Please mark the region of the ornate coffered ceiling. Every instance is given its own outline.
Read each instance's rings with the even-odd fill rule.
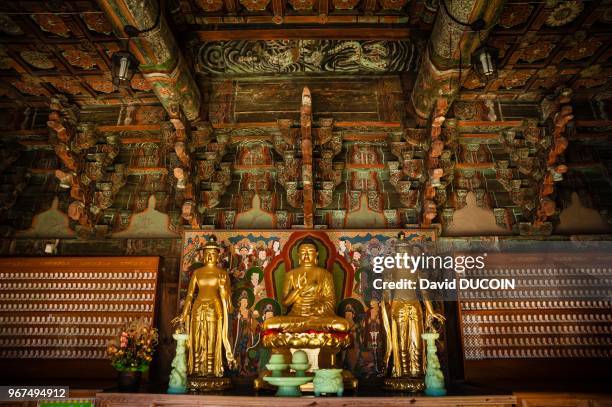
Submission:
[[[603,1],[569,1],[523,2],[508,1],[505,6],[497,23],[486,42],[500,51],[499,78],[486,85],[478,80],[472,72],[464,76],[461,100],[492,99],[523,101],[539,101],[546,94],[562,86],[569,86],[574,90],[577,100],[591,99],[605,94],[610,89],[612,73],[612,52],[609,46],[612,40],[611,30],[612,14],[610,5]]]
[[[408,25],[420,29],[430,28],[438,6],[437,1],[423,0],[175,0],[173,17],[177,25],[185,25],[190,28],[195,27],[202,29],[212,26],[263,26],[302,26],[312,25],[316,26],[335,25],[341,26],[358,25],[363,27],[379,25]]]
[[[121,43],[112,33],[112,28],[104,14],[94,1],[64,1],[60,2],[3,2],[0,6],[0,96],[0,105],[13,106],[15,101],[23,106],[48,107],[50,96],[57,93],[65,95],[80,105],[127,104],[134,103],[143,104],[158,102],[146,80],[139,73],[133,78],[130,88],[119,91],[110,83],[110,56],[121,47]]]
[[[578,190],[583,203],[608,219],[612,200],[610,132],[610,8],[605,1],[447,1],[450,12],[462,22],[483,18],[486,28],[480,33],[454,21],[437,8],[439,1],[347,0],[269,0],[168,0],[158,27],[130,41],[130,47],[141,67],[128,89],[117,90],[110,81],[110,55],[122,47],[126,23],[143,30],[154,26],[158,3],[154,0],[63,1],[8,3],[0,4],[0,101],[2,152],[0,171],[0,219],[18,230],[30,227],[33,215],[48,209],[56,196],[59,210],[69,215],[71,227],[82,236],[108,236],[126,229],[133,214],[147,210],[151,194],[155,197],[155,210],[167,214],[172,231],[184,228],[394,227],[407,225],[448,231],[457,212],[466,209],[472,193],[477,206],[493,213],[501,234],[552,234],[561,209],[567,205],[572,191]],[[482,41],[500,50],[499,77],[484,85],[468,68],[468,57]]]

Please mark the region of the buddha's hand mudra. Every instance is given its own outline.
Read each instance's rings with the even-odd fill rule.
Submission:
[[[225,355],[226,355],[227,364],[229,369],[232,370],[236,368],[236,361],[232,352],[228,350]]]
[[[320,291],[320,286],[317,282],[313,282],[306,285],[300,290],[300,294],[303,296],[311,297],[319,293]]]
[[[437,330],[434,324],[434,321],[438,321],[440,325],[444,324],[445,320],[445,316],[440,313],[432,312],[434,313],[428,313],[427,316],[426,325],[429,330],[433,331],[437,331]]]
[[[188,322],[188,316],[186,315],[181,314],[170,321],[171,325],[180,330],[184,332],[187,328]]]

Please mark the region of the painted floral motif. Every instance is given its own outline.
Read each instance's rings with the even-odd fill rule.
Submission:
[[[75,95],[84,94],[83,90],[79,82],[71,77],[64,76],[62,77],[49,77],[44,79],[48,82],[60,92]]]
[[[115,87],[112,83],[111,78],[103,76],[98,77],[96,76],[89,76],[85,78],[87,83],[91,88],[97,92],[102,93],[111,93],[115,91]]]
[[[488,45],[498,50],[500,60],[505,57],[508,51],[513,44],[513,40],[503,37],[493,37],[488,40]]]
[[[27,76],[22,76],[21,80],[17,79],[11,80],[11,83],[20,93],[25,94],[37,96],[47,96],[48,92],[42,87],[37,79]]]
[[[528,19],[534,7],[531,5],[525,3],[523,4],[508,4],[504,9],[498,23],[502,27],[508,29],[525,23]]]
[[[383,9],[388,10],[394,10],[398,11],[402,9],[407,3],[409,1],[405,0],[381,0],[380,3]]]
[[[455,102],[453,105],[453,110],[457,119],[461,120],[474,120],[477,116],[477,103],[473,102]]]
[[[533,43],[528,43],[522,44],[521,49],[519,52],[519,59],[532,63],[538,60],[544,59],[548,57],[550,53],[554,48],[555,44],[549,41],[540,41]]]
[[[270,0],[240,0],[240,4],[242,4],[247,10],[252,11],[263,11],[267,8],[269,3],[270,3]]]
[[[137,109],[133,116],[133,124],[153,124],[162,121],[166,120],[165,111],[162,107],[147,106],[146,108]]]
[[[6,34],[15,36],[24,34],[22,30],[8,15],[4,14],[0,14],[0,31]]]
[[[43,31],[51,33],[66,38],[70,37],[70,30],[61,17],[53,14],[37,14],[31,16],[34,21],[38,24]]]
[[[537,82],[538,87],[546,89],[550,89],[554,87],[560,80],[558,71],[556,67],[552,66],[548,66],[547,68],[541,69],[537,72],[538,81]]]
[[[524,86],[527,82],[534,74],[534,70],[502,70],[499,75],[501,82],[502,87],[507,89],[511,89],[519,87]]]
[[[609,77],[602,69],[601,65],[597,64],[588,67],[584,69],[579,73],[579,77],[574,84],[574,88],[590,88],[602,85],[606,83]]]
[[[344,10],[350,10],[354,8],[359,2],[359,0],[333,0],[333,4],[335,9]]]
[[[49,58],[50,54],[42,52],[34,51],[22,51],[20,54],[21,58],[30,65],[36,68],[41,69],[51,69],[55,67],[55,64]]]
[[[289,2],[294,10],[301,11],[308,10],[312,10],[312,9],[314,5],[314,0],[289,0]]]
[[[11,58],[7,55],[5,47],[0,45],[0,70],[7,70],[11,68],[13,64],[11,63],[13,62]]]
[[[565,25],[574,21],[583,10],[585,5],[580,1],[567,1],[558,5],[548,16],[546,20],[546,25],[553,27],[557,27]]]
[[[485,85],[472,70],[470,72],[467,77],[467,78],[463,83],[463,87],[467,89],[472,90],[479,88],[486,86]]]
[[[92,69],[96,64],[91,55],[86,52],[78,50],[67,50],[62,52],[62,54],[71,65],[82,68],[87,70]]]
[[[134,76],[130,84],[131,87],[136,90],[146,91],[150,91],[152,89],[150,85],[142,75],[134,75]]]
[[[89,30],[103,34],[110,35],[112,31],[112,27],[108,21],[105,17],[103,13],[86,13],[81,16],[86,25]]]
[[[565,52],[564,58],[570,60],[575,61],[592,56],[602,44],[602,42],[593,38],[591,38],[585,41],[577,41],[574,47]]]
[[[223,1],[221,0],[196,0],[196,3],[198,7],[204,11],[209,12],[215,12],[220,11],[223,7]]]

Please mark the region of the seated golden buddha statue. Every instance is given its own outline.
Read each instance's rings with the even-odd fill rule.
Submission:
[[[282,305],[289,309],[286,316],[272,317],[264,322],[264,331],[277,330],[283,332],[291,332],[295,333],[313,331],[348,333],[349,325],[347,320],[336,315],[334,310],[336,305],[335,292],[333,278],[331,273],[317,265],[318,253],[315,242],[308,238],[299,243],[298,250],[299,266],[287,272],[283,285],[282,294]]]
[[[351,338],[349,332],[349,321],[335,314],[336,298],[332,273],[318,266],[318,251],[315,242],[309,238],[305,238],[299,243],[297,252],[299,261],[299,266],[287,272],[283,283],[281,304],[289,310],[285,316],[272,317],[266,320],[263,326],[264,330],[263,341],[264,346],[271,347],[274,353],[282,353],[289,356],[290,349],[319,349],[317,368],[329,368],[334,366],[336,353],[351,344]],[[355,388],[358,382],[347,372],[345,381],[349,387]],[[255,387],[259,388],[264,384],[259,378],[255,383]]]

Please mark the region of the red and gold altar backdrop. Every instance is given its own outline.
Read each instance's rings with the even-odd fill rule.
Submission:
[[[374,275],[371,266],[371,257],[387,254],[395,254],[394,243],[399,230],[274,231],[204,231],[185,231],[179,286],[179,308],[182,307],[191,273],[199,264],[199,248],[214,233],[223,249],[221,257],[222,267],[229,272],[232,285],[232,300],[234,309],[231,315],[230,339],[238,367],[233,373],[242,376],[256,376],[265,366],[270,354],[261,341],[263,320],[285,312],[279,298],[285,272],[298,265],[296,253],[299,241],[308,235],[316,241],[319,251],[319,265],[332,272],[336,289],[337,313],[350,321],[353,345],[341,353],[339,359],[342,366],[360,378],[382,377],[385,371],[383,362],[385,338],[380,309],[380,294],[371,288]],[[404,230],[408,240],[416,243],[435,241],[435,231]]]

